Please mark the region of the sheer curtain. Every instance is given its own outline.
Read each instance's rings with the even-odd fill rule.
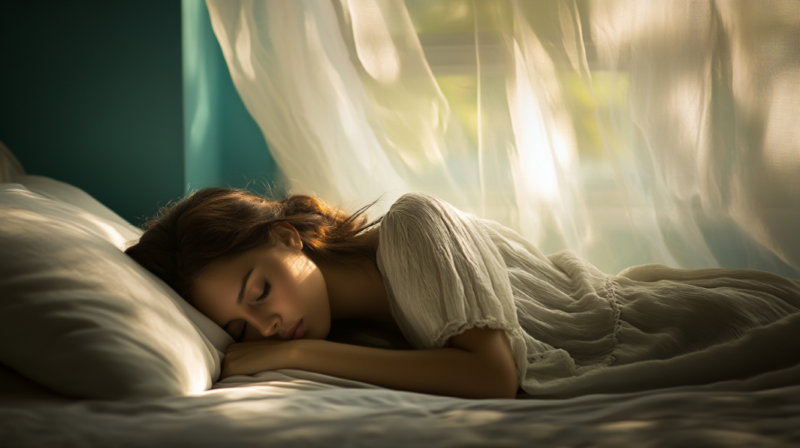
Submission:
[[[767,2],[731,1],[654,2],[613,0],[563,0],[543,2],[499,0],[304,0],[288,1],[206,0],[214,29],[239,94],[260,127],[292,191],[314,194],[351,210],[381,197],[373,216],[385,210],[406,191],[424,191],[442,198],[461,209],[512,227],[547,252],[569,248],[610,274],[635,264],[654,262],[680,267],[736,266],[764,269],[799,278],[800,274],[800,3],[792,0]]]

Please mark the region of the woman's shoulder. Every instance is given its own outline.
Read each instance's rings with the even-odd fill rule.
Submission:
[[[462,214],[459,210],[447,202],[434,196],[420,192],[411,192],[403,195],[393,203],[389,210],[384,217],[384,221],[397,219],[410,218],[421,219],[434,217],[439,218]]]
[[[475,234],[476,227],[480,227],[479,221],[475,216],[461,211],[447,202],[429,194],[416,192],[404,194],[393,204],[381,221],[380,236],[381,244],[387,243],[408,246],[421,244],[426,245],[444,244],[444,241],[463,238]]]
[[[434,196],[420,192],[410,192],[404,194],[394,202],[390,209],[391,210],[403,209],[409,207],[424,206],[432,203],[443,202]]]

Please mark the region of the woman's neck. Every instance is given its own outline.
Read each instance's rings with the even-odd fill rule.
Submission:
[[[348,319],[367,319],[376,321],[395,329],[399,328],[392,317],[387,292],[380,273],[374,263],[368,260],[364,260],[352,264],[319,266],[326,283],[331,313],[331,320]]]

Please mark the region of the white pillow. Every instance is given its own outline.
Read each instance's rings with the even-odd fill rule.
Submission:
[[[195,319],[211,322],[190,306],[165,284],[122,252],[119,247],[138,237],[138,232],[125,229],[125,225],[105,219],[75,206],[38,195],[17,184],[0,184],[0,328],[0,362],[40,384],[65,395],[82,398],[103,398],[152,397],[198,393],[209,388],[218,375],[220,367],[218,351],[186,316],[193,311]],[[211,323],[221,335],[221,351],[231,341],[220,328]]]
[[[137,241],[143,232],[140,228],[132,225],[84,191],[77,187],[48,177],[32,175],[18,175],[11,178],[13,182],[21,184],[29,190],[42,196],[58,201],[65,202],[104,219],[114,230],[105,227],[102,236],[123,251]],[[203,334],[216,348],[221,359],[228,346],[234,342],[228,333],[177,295],[171,292],[171,299],[180,305],[186,315]]]
[[[34,175],[17,175],[11,177],[9,182],[22,184],[28,190],[44,197],[72,205],[110,222],[113,227],[122,235],[138,240],[142,233],[141,229],[132,225],[93,197],[81,189],[70,184],[47,177]],[[123,247],[119,246],[122,250],[126,249],[127,245]]]

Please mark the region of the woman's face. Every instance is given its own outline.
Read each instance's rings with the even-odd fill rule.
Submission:
[[[195,307],[232,335],[237,342],[264,339],[290,339],[294,338],[321,339],[327,337],[330,329],[330,308],[325,281],[318,267],[301,252],[302,242],[295,228],[287,224],[279,224],[274,229],[277,239],[276,245],[254,249],[233,258],[213,262],[203,270],[192,285],[192,294]]]

